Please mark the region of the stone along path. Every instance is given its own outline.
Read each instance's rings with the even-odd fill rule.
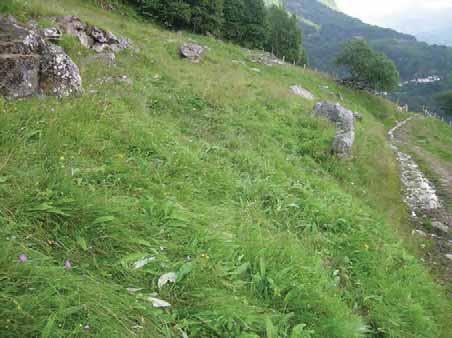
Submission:
[[[443,274],[446,281],[452,282],[452,216],[448,211],[444,204],[441,200],[434,185],[426,176],[412,157],[399,149],[404,143],[400,133],[406,124],[416,117],[412,116],[407,119],[398,123],[388,134],[392,147],[396,153],[400,164],[401,178],[405,192],[405,201],[410,209],[414,227],[413,234],[425,237],[433,240],[436,245],[436,252],[430,255],[433,264],[440,264],[443,268]]]

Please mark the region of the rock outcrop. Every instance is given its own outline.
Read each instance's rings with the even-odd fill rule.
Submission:
[[[337,128],[336,135],[333,142],[332,148],[332,152],[340,158],[350,157],[355,138],[355,113],[352,112],[346,109],[339,104],[334,104],[326,102],[316,103],[314,114],[316,116],[325,118],[335,123]]]
[[[52,44],[46,41],[41,31],[18,23],[13,17],[6,17],[0,16],[0,95],[13,98],[25,97],[37,94],[65,96],[82,91],[81,79],[79,69],[61,47]]]
[[[106,31],[98,27],[89,25],[84,22],[79,18],[75,16],[66,16],[57,18],[57,24],[65,33],[78,38],[82,45],[99,53],[104,52],[118,52],[130,47],[130,42],[126,39],[121,39],[115,36],[112,32]]]
[[[265,65],[267,66],[280,65],[284,65],[285,63],[284,61],[278,58],[274,55],[273,54],[268,52],[250,51],[250,58],[252,62]]]
[[[202,59],[204,52],[204,47],[201,46],[197,44],[191,43],[184,43],[180,48],[180,53],[183,58],[187,58],[189,60],[194,63],[199,63]]]

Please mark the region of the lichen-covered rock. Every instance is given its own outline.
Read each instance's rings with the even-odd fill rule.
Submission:
[[[41,58],[41,64],[39,85],[41,93],[48,95],[63,96],[68,96],[72,94],[77,94],[82,92],[82,82],[79,71],[77,66],[64,51],[61,47],[55,45],[49,44],[43,50]]]
[[[11,16],[5,17],[0,15],[0,40],[1,46],[8,46],[8,51],[1,47],[0,54],[30,54],[39,52],[44,42],[37,32],[28,29],[20,24]]]
[[[0,16],[0,95],[15,98],[25,97],[37,94],[43,94],[59,96],[65,96],[82,91],[81,80],[78,68],[65,53],[63,49],[46,41],[42,31],[33,25],[27,26],[19,24],[14,18]]]
[[[182,57],[186,58],[192,62],[195,63],[199,63],[202,59],[204,52],[204,48],[201,46],[197,44],[191,43],[185,43],[181,46],[180,51],[180,53]]]
[[[355,113],[352,112],[346,109],[339,104],[334,104],[326,102],[321,102],[316,104],[314,113],[316,116],[326,118],[336,124],[337,130],[335,138],[332,147],[332,152],[342,158],[350,156],[355,137]]]

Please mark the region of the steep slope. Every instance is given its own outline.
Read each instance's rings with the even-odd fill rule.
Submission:
[[[416,255],[406,227],[408,215],[402,200],[396,160],[386,140],[387,129],[399,118],[393,105],[379,98],[342,88],[318,73],[287,65],[270,67],[252,63],[247,50],[206,37],[165,31],[132,16],[99,9],[85,0],[32,0],[25,2],[10,1],[1,5],[3,11],[48,27],[52,15],[73,15],[132,40],[134,48],[117,55],[116,68],[88,60],[93,53],[83,48],[76,39],[65,36],[61,44],[81,68],[86,94],[72,99],[37,98],[10,102],[0,97],[0,327],[2,337],[201,337],[450,337],[451,305],[442,286],[438,285]],[[292,95],[288,87],[295,84],[305,87],[320,100],[336,101],[343,96],[342,104],[365,117],[358,125],[353,158],[341,162],[329,154],[335,130],[330,123],[312,117],[313,102]],[[190,39],[208,47],[203,63],[193,64],[179,58],[178,47]],[[177,272],[176,281],[159,288],[159,278],[169,272]],[[153,308],[149,296],[170,302],[170,309]]]
[[[340,74],[334,63],[335,58],[339,52],[344,42],[356,37],[362,37],[368,40],[376,49],[385,53],[396,63],[401,74],[402,80],[407,81],[417,78],[424,78],[428,76],[439,76],[442,80],[436,83],[424,85],[412,84],[401,88],[395,95],[403,104],[409,104],[412,109],[420,110],[425,105],[438,109],[432,97],[436,93],[452,87],[452,48],[437,46],[431,46],[425,43],[417,41],[413,36],[396,32],[396,31],[366,24],[361,21],[334,10],[316,0],[286,0],[285,4],[288,10],[303,18],[299,23],[303,27],[305,38],[305,47],[310,57],[310,62],[313,67],[334,74]],[[307,24],[306,21],[313,24]]]

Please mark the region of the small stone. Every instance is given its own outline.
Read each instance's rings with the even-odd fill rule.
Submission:
[[[154,308],[167,308],[171,307],[171,304],[165,301],[155,297],[150,296],[148,299],[152,304]]]
[[[127,288],[126,290],[130,293],[135,293],[140,291],[144,289],[142,288]]]
[[[177,274],[174,272],[170,272],[161,276],[158,281],[158,287],[159,289],[166,285],[168,283],[175,283],[177,279]]]
[[[57,28],[55,27],[51,27],[53,28],[46,28],[42,30],[42,33],[45,39],[51,41],[56,41],[60,40],[62,35],[61,31]]]
[[[416,234],[422,237],[427,237],[427,234],[424,232],[420,230],[416,229],[412,231],[412,235]]]
[[[139,269],[143,267],[151,262],[155,261],[156,259],[156,257],[154,256],[148,256],[150,257],[146,257],[142,259],[141,259],[134,263],[133,268],[135,269]]]
[[[449,231],[449,230],[448,226],[447,226],[440,222],[436,221],[432,222],[432,227],[434,227],[434,228],[439,230],[445,233],[448,233]]]

